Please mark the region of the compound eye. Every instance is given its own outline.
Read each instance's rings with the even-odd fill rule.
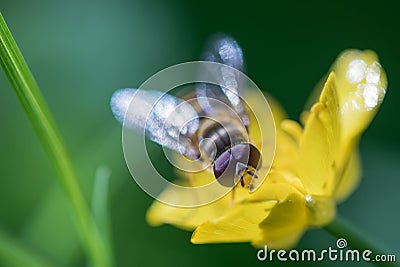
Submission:
[[[261,155],[257,148],[251,144],[238,144],[225,151],[215,160],[213,168],[214,175],[217,180],[221,185],[229,187],[233,187],[238,181],[237,176],[238,175],[249,166],[253,167],[256,171],[261,165]]]
[[[254,145],[250,144],[239,144],[232,147],[232,155],[235,160],[244,164],[248,166],[250,166],[257,170],[261,167],[262,163],[262,159],[261,155],[259,151]]]
[[[233,177],[234,173],[231,173],[230,168],[228,168],[230,164],[232,156],[231,154],[231,150],[226,150],[215,160],[213,168],[214,175],[217,180],[220,184],[224,186],[231,187],[234,185]]]
[[[261,168],[262,164],[262,157],[260,152],[254,145],[250,144],[249,143],[250,153],[248,161],[248,165],[253,167],[257,170]]]

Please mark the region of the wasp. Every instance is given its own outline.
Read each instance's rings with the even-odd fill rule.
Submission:
[[[229,36],[220,34],[211,38],[204,51],[200,60],[223,64],[229,67],[222,70],[217,69],[213,75],[217,75],[223,85],[210,84],[203,82],[195,84],[190,91],[178,97],[171,94],[156,91],[137,89],[120,89],[113,94],[111,101],[111,108],[116,119],[127,127],[145,132],[145,136],[151,140],[161,145],[185,156],[190,159],[210,163],[214,176],[221,185],[231,187],[239,184],[251,191],[254,180],[258,178],[257,171],[262,166],[262,157],[258,148],[251,143],[249,136],[250,119],[245,104],[240,96],[239,92],[244,87],[240,76],[235,75],[235,71],[244,72],[244,59],[242,50],[235,39]],[[129,104],[134,96],[140,105],[135,106],[131,112],[127,112]],[[150,112],[143,111],[151,108]]]

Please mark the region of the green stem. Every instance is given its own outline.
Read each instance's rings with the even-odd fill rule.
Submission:
[[[112,250],[111,231],[111,222],[108,210],[109,186],[109,180],[111,172],[110,168],[107,166],[101,166],[97,168],[97,169],[94,181],[92,200],[92,213],[95,220],[97,224],[99,230],[103,238],[106,242],[107,247],[111,257]]]
[[[0,12],[0,52],[1,64],[17,96],[37,134],[51,161],[58,174],[59,179],[67,194],[68,198],[72,205],[78,228],[84,247],[90,257],[93,266],[110,266],[110,261],[108,252],[90,212],[88,205],[84,198],[69,156],[61,137],[50,114],[49,110],[33,77],[6,24]]]
[[[0,252],[2,263],[6,263],[7,265],[18,266],[46,267],[57,266],[49,262],[32,251],[29,248],[25,247],[8,235],[0,228]]]
[[[343,238],[347,241],[349,246],[359,251],[361,256],[362,251],[367,250],[373,251],[369,257],[374,264],[380,266],[395,266],[399,267],[400,265],[395,262],[385,262],[372,260],[375,258],[375,255],[395,255],[397,261],[398,261],[397,256],[399,256],[391,252],[387,249],[377,242],[369,238],[367,234],[360,231],[359,227],[357,227],[345,219],[337,215],[335,219],[331,223],[324,227],[324,229],[334,236],[338,238]]]

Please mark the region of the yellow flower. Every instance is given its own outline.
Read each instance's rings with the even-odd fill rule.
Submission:
[[[360,178],[360,160],[358,152],[358,140],[375,115],[383,99],[387,85],[386,76],[378,61],[376,54],[371,51],[348,50],[341,54],[332,67],[327,79],[316,88],[318,97],[314,100],[310,110],[303,112],[301,119],[302,125],[286,118],[285,112],[272,98],[267,96],[275,119],[277,142],[275,156],[271,170],[263,183],[256,192],[251,193],[237,186],[233,205],[229,194],[213,203],[198,208],[182,208],[169,206],[155,201],[148,211],[147,220],[152,225],[168,223],[187,230],[194,230],[191,240],[194,243],[250,242],[258,248],[266,244],[271,248],[288,248],[294,246],[308,227],[318,227],[326,225],[334,218],[336,203],[343,200],[353,192]],[[209,171],[192,174],[191,181],[201,184],[215,179]],[[175,193],[167,188],[163,193],[168,195]],[[180,195],[181,198],[189,198],[193,195]],[[251,107],[252,96],[250,89],[249,102]],[[257,146],[260,140],[253,140]]]

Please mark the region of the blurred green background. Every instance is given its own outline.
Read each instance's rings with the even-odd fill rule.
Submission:
[[[186,61],[196,60],[207,37],[216,32],[225,32],[236,38],[244,50],[249,76],[263,89],[277,98],[292,118],[297,119],[313,87],[326,72],[338,54],[345,48],[373,49],[377,52],[388,76],[389,89],[382,107],[361,141],[364,175],[360,187],[347,201],[339,206],[339,212],[374,238],[390,247],[400,257],[400,243],[399,187],[400,145],[399,103],[400,99],[400,43],[398,6],[396,1],[314,1],[306,3],[285,1],[270,3],[247,1],[207,1],[191,2],[182,0],[168,1],[105,1],[64,1],[46,0],[30,1],[15,0],[1,2],[0,9],[35,77],[61,131],[78,171],[80,182],[89,200],[91,195],[94,176],[98,167],[105,165],[111,169],[110,190],[110,208],[115,259],[118,266],[220,266],[273,264],[257,262],[256,250],[247,244],[205,245],[191,245],[189,233],[167,226],[152,228],[145,223],[145,211],[153,200],[139,189],[129,174],[123,158],[121,144],[121,127],[113,118],[109,108],[109,99],[114,90],[125,87],[137,87],[151,75],[168,66]],[[71,210],[52,168],[3,72],[0,72],[0,228],[9,235],[58,265],[85,267],[86,263],[71,216]],[[309,230],[300,241],[299,248],[314,248],[318,250],[333,246],[336,239],[322,230]],[[0,254],[0,267],[10,265]]]

